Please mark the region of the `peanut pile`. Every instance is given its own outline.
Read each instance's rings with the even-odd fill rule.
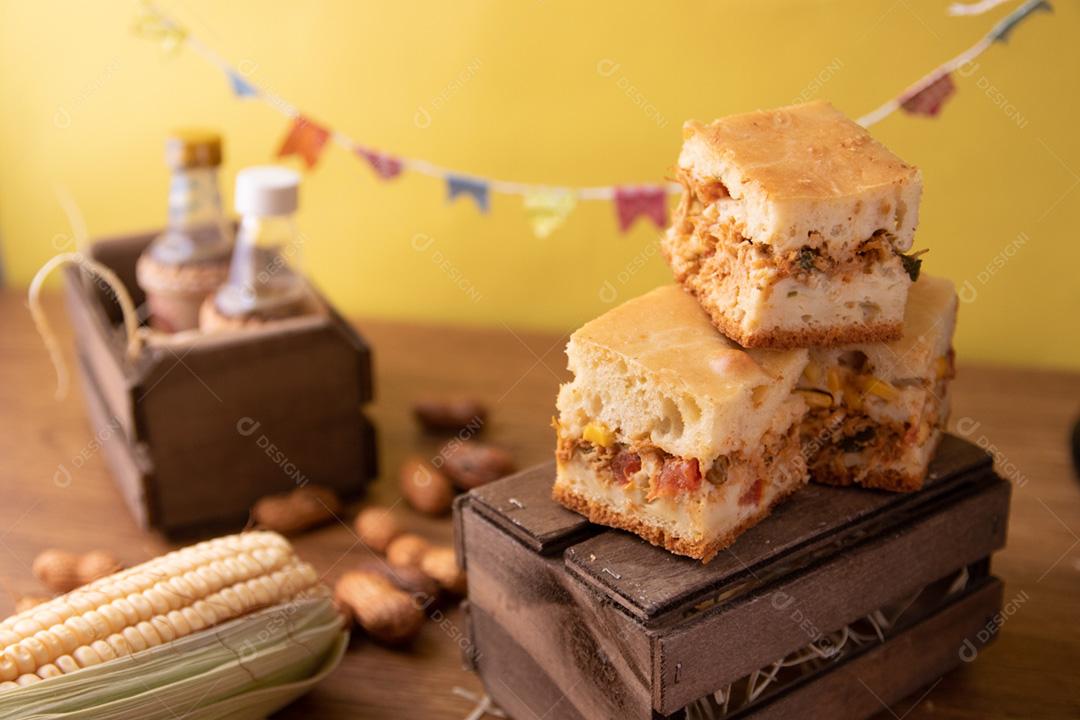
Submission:
[[[370,506],[362,508],[354,519],[355,534],[374,555],[345,572],[335,586],[335,598],[340,609],[376,641],[392,645],[406,644],[418,634],[426,617],[424,609],[441,598],[462,596],[466,591],[466,578],[451,547],[434,545],[420,535],[405,530],[401,518],[389,508]],[[453,434],[438,453],[429,459],[412,455],[399,468],[398,479],[402,497],[416,512],[433,517],[445,516],[450,510],[456,493],[479,487],[514,471],[514,460],[505,449],[471,439],[485,428],[489,414],[487,407],[477,400],[461,397],[425,399],[413,405],[413,415],[426,433]],[[331,521],[342,513],[342,503],[334,492],[324,487],[310,485],[282,494],[269,496],[259,500],[251,511],[254,525],[285,534],[296,534]]]

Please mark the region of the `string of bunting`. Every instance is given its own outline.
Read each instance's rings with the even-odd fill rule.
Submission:
[[[682,190],[677,184],[665,183],[578,187],[541,185],[487,178],[452,170],[421,159],[405,157],[363,145],[343,133],[318,122],[266,88],[255,84],[242,72],[148,0],[141,4],[133,29],[136,34],[159,43],[163,53],[170,56],[186,45],[224,72],[235,98],[260,100],[289,118],[291,123],[277,153],[277,157],[298,156],[309,170],[315,167],[329,142],[341,146],[366,162],[378,178],[387,182],[409,171],[443,180],[448,203],[462,197],[470,198],[481,213],[489,213],[492,194],[521,196],[525,215],[535,235],[543,239],[558,229],[581,201],[597,200],[613,202],[619,229],[625,233],[642,217],[662,228],[667,224],[667,196]],[[901,93],[857,120],[864,127],[872,126],[898,110],[914,115],[936,117],[957,89],[951,75],[997,43],[1006,43],[1015,28],[1037,10],[1051,11],[1049,0],[1028,0],[1003,19],[969,49],[939,65]],[[952,15],[978,15],[1007,0],[983,0],[965,5],[957,3],[949,8]]]

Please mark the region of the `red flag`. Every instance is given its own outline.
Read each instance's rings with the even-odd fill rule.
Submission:
[[[392,179],[401,173],[403,166],[400,159],[392,156],[369,150],[357,146],[354,151],[360,156],[367,160],[376,174],[383,180],[388,180]]]
[[[330,132],[302,115],[298,115],[295,119],[277,154],[278,158],[296,154],[302,158],[308,169],[313,168],[317,163],[322,150],[330,136]]]
[[[956,88],[950,74],[945,73],[914,93],[901,99],[901,106],[908,113],[933,117],[939,114],[946,100],[955,93]]]
[[[649,217],[658,228],[663,228],[667,221],[667,208],[665,187],[659,186],[646,186],[644,187],[626,188],[616,187],[614,193],[615,206],[618,218],[620,231],[625,232],[631,227],[639,216]]]

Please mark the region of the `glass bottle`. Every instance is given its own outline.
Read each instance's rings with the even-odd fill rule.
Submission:
[[[219,134],[201,130],[176,131],[166,142],[166,160],[171,170],[167,229],[152,241],[138,261],[136,272],[138,283],[146,293],[151,315],[151,324],[159,330],[174,332],[197,328],[200,304],[226,279],[233,240],[231,224],[223,212],[218,182],[218,174],[222,159],[222,144]]]
[[[303,314],[308,298],[307,284],[299,272],[302,238],[297,230],[293,215],[298,207],[299,175],[289,169],[273,166],[259,166],[241,170],[236,179],[235,207],[241,219],[227,280],[215,294],[214,309],[223,318],[269,320]]]

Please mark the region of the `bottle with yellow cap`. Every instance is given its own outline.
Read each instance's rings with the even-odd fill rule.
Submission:
[[[258,166],[242,169],[236,177],[235,206],[241,219],[227,281],[205,301],[200,316],[200,328],[205,331],[243,327],[304,314],[316,308],[317,304],[298,268],[302,239],[292,217],[298,207],[299,175],[288,168],[272,166]]]
[[[165,232],[155,239],[139,259],[136,270],[138,282],[146,294],[151,314],[151,323],[156,329],[172,333],[198,327],[198,313],[203,300],[226,280],[233,241],[232,225],[223,212],[218,183],[218,172],[222,159],[222,144],[219,134],[198,130],[185,130],[174,133],[166,142],[166,158],[171,171],[169,196],[168,226]]]

